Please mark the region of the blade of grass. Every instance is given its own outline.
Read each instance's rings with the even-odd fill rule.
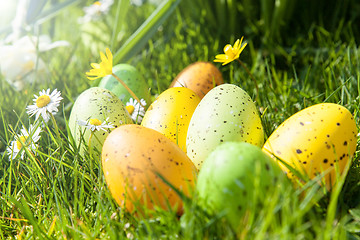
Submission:
[[[140,51],[147,42],[154,34],[157,30],[160,25],[170,16],[179,4],[181,0],[168,0],[160,4],[157,8],[146,20],[129,38],[124,44],[114,55],[114,63],[117,63],[127,61],[139,51]]]
[[[339,179],[335,186],[332,190],[330,200],[330,202],[327,209],[326,220],[326,225],[324,235],[325,233],[325,239],[331,239],[331,237],[334,227],[334,223],[336,216],[336,211],[337,209],[339,196],[346,179],[347,174],[350,168],[352,161],[348,161],[342,173],[341,174],[336,166],[336,174],[338,179]]]
[[[29,222],[33,227],[35,234],[43,239],[49,239],[46,234],[37,222],[25,199],[20,199],[22,200],[18,201],[14,198],[10,196],[7,196],[10,201],[17,207],[20,212]]]
[[[113,48],[116,44],[117,39],[117,35],[120,31],[125,21],[126,14],[128,11],[130,4],[131,3],[127,0],[120,0],[117,5],[116,14],[111,39],[110,49],[114,49]]]
[[[29,5],[27,11],[26,18],[26,22],[28,23],[32,23],[36,17],[37,16],[40,14],[47,2],[47,0],[30,0]]]
[[[34,18],[33,22],[37,24],[41,24],[45,22],[54,17],[68,7],[69,7],[81,1],[79,0],[68,0],[68,1],[60,3],[59,3],[55,5],[49,9],[40,14],[37,18]]]

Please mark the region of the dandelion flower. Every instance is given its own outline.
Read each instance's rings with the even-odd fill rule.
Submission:
[[[232,46],[229,44],[227,44],[224,48],[224,54],[220,54],[215,56],[215,58],[214,62],[220,62],[224,63],[221,65],[225,65],[239,58],[240,55],[244,48],[246,47],[247,43],[243,44],[243,46],[241,46],[242,44],[243,37],[239,40],[238,38],[237,40],[234,44],[234,46]]]
[[[110,118],[106,118],[106,120],[102,122],[101,120],[94,118],[88,121],[80,120],[77,121],[78,125],[83,126],[89,129],[93,132],[102,130],[105,131],[110,128],[114,128],[114,125],[107,120]]]
[[[106,49],[106,56],[101,52],[100,51],[101,63],[91,63],[91,66],[94,68],[87,72],[86,71],[87,78],[90,80],[95,80],[95,79],[109,75],[110,75],[114,72],[112,72],[113,62],[113,56],[111,52],[107,47]]]
[[[140,100],[140,101],[143,106],[142,106],[141,106],[139,102],[138,102],[132,98],[130,98],[128,102],[126,104],[126,108],[134,122],[136,123],[140,123],[142,120],[145,114],[145,111],[144,106],[146,106],[146,101],[143,99]]]
[[[57,107],[60,105],[60,101],[64,98],[61,97],[61,92],[56,89],[50,94],[50,89],[45,90],[47,91],[43,90],[39,92],[39,96],[35,95],[34,94],[35,98],[33,100],[34,104],[27,107],[27,112],[30,116],[36,115],[36,119],[38,119],[40,115],[41,115],[45,122],[46,122],[50,119],[51,115],[55,115],[58,111]]]
[[[21,132],[19,136],[15,136],[15,140],[11,141],[10,146],[7,147],[7,152],[9,156],[13,159],[15,159],[18,154],[23,147],[26,147],[29,151],[33,152],[36,148],[37,147],[35,143],[39,141],[40,137],[41,128],[37,126],[30,125],[29,130],[27,130],[23,127],[20,132]],[[23,160],[25,151],[21,152],[21,157]]]
[[[92,5],[83,8],[85,15],[77,20],[80,23],[85,23],[93,21],[95,21],[101,18],[101,16],[106,15],[109,11],[114,2],[113,0],[102,0],[94,2]]]
[[[143,107],[144,107],[140,100],[139,99],[133,91],[116,75],[112,72],[113,62],[113,56],[109,48],[106,48],[106,55],[105,57],[104,53],[100,52],[101,61],[98,65],[98,63],[91,63],[92,69],[88,72],[86,72],[87,78],[90,80],[94,80],[98,78],[108,76],[106,75],[111,75],[120,82],[123,86],[138,103]]]

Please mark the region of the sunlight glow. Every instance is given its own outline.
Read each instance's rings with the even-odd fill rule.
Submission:
[[[13,19],[15,15],[16,10],[17,0],[0,0],[0,7],[1,5],[0,12],[0,28],[7,27],[5,26],[10,26]]]

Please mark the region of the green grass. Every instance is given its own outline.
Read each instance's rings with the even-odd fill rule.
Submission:
[[[125,239],[131,236],[135,239],[289,239],[360,239],[360,170],[358,149],[350,166],[348,174],[340,179],[337,189],[328,194],[313,182],[309,182],[303,189],[291,190],[278,187],[264,202],[264,207],[255,215],[251,211],[240,225],[240,231],[234,232],[224,218],[224,213],[209,214],[197,205],[196,196],[185,205],[185,214],[180,219],[175,213],[162,210],[152,213],[152,217],[138,219],[119,208],[109,192],[102,172],[100,159],[79,155],[78,147],[70,140],[67,124],[73,102],[81,92],[94,84],[87,80],[84,73],[90,69],[90,62],[99,62],[98,51],[112,44],[113,53],[119,49],[156,7],[145,5],[140,8],[130,6],[126,13],[130,20],[121,29],[121,34],[114,33],[117,8],[103,22],[86,27],[87,33],[82,33],[79,26],[73,24],[82,12],[80,6],[74,5],[56,15],[55,22],[48,21],[43,24],[42,31],[46,33],[53,29],[55,40],[68,40],[72,45],[65,51],[59,48],[40,55],[45,61],[50,71],[47,81],[30,86],[24,91],[16,91],[0,77],[0,210],[0,239],[13,239],[17,236],[22,239]],[[261,38],[254,33],[248,43],[241,58],[257,80],[260,91],[256,103],[261,114],[266,136],[270,135],[285,119],[305,107],[322,102],[338,103],[348,108],[359,124],[360,62],[360,50],[356,44],[357,40],[351,26],[346,26],[330,31],[318,24],[298,36],[290,46],[278,45],[271,49],[257,45]],[[165,90],[173,79],[184,67],[196,61],[212,61],[215,55],[221,52],[224,44],[242,36],[229,36],[225,39],[211,33],[205,22],[195,21],[193,16],[185,13],[181,4],[146,44],[128,62],[136,67],[150,84],[152,96]],[[33,95],[46,88],[59,89],[64,97],[60,111],[55,117],[60,137],[53,122],[49,122],[41,137],[36,158],[27,155],[24,160],[18,159],[10,161],[5,153],[7,146],[13,138],[13,131],[18,132],[23,125],[27,126],[35,120],[27,116],[25,109],[32,101]],[[222,72],[226,82],[238,85],[256,99],[255,85],[244,69],[234,62],[226,66],[217,65]]]

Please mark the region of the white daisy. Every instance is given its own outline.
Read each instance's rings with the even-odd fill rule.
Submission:
[[[114,2],[113,0],[100,0],[95,2],[91,5],[83,8],[85,15],[77,20],[80,23],[86,23],[95,20],[97,20],[102,16],[108,13],[110,9]]]
[[[137,101],[132,98],[130,98],[128,102],[126,104],[126,108],[134,122],[137,123],[141,123],[142,120],[145,114],[145,109]],[[143,106],[146,106],[146,101],[143,99],[140,100],[140,101]]]
[[[114,128],[114,126],[112,123],[108,122],[109,117],[104,121],[102,122],[101,120],[94,118],[88,121],[80,120],[77,121],[78,125],[83,126],[89,129],[94,132],[95,131],[101,131],[99,130],[108,131],[105,129]]]
[[[63,98],[61,96],[61,92],[56,89],[50,94],[50,89],[45,90],[47,91],[43,90],[39,92],[39,96],[35,95],[35,99],[33,99],[34,104],[27,107],[27,112],[30,116],[30,117],[36,114],[36,119],[38,119],[40,114],[46,123],[50,118],[50,114],[55,115],[58,110],[57,108],[60,104],[60,102]]]
[[[9,156],[13,159],[16,157],[22,148],[22,147],[26,147],[29,151],[33,152],[36,148],[37,146],[34,144],[39,141],[40,137],[41,128],[37,126],[31,125],[30,124],[29,130],[27,130],[23,127],[20,134],[16,136],[15,135],[15,140],[11,141],[10,146],[7,147],[7,152]],[[24,157],[25,151],[22,151],[21,156],[22,160]]]

